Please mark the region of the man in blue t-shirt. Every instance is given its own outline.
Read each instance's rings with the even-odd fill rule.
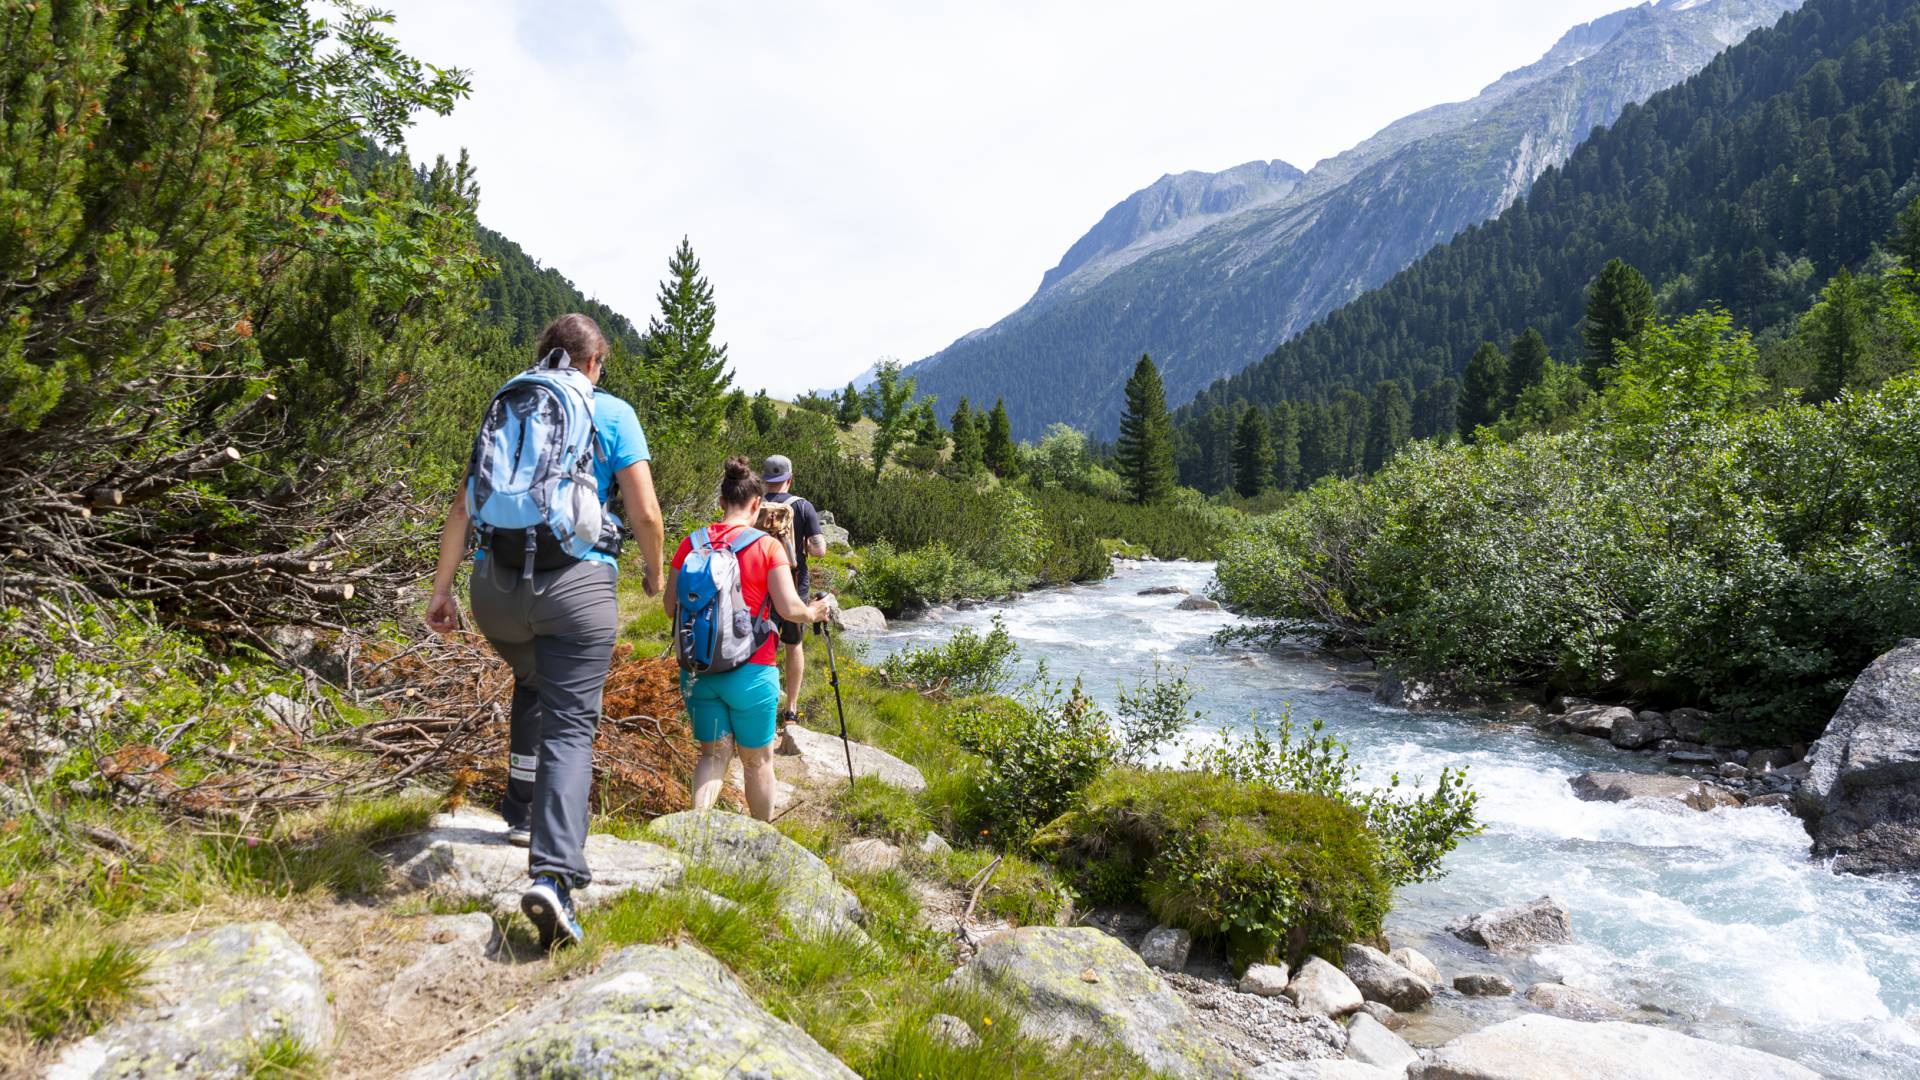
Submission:
[[[787,505],[792,507],[796,558],[793,572],[797,588],[803,599],[810,596],[809,556],[820,557],[828,552],[818,512],[809,501],[792,493],[793,467],[789,458],[783,455],[770,455],[763,463],[761,478],[767,489],[764,502]],[[780,640],[787,646],[782,665],[783,702],[777,718],[780,728],[797,719],[797,708],[804,672],[803,627],[777,619],[780,629]]]

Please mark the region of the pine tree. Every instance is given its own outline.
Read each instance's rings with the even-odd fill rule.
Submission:
[[[875,379],[868,393],[869,411],[877,425],[871,448],[873,468],[876,476],[881,474],[895,447],[911,433],[910,404],[915,394],[916,384],[913,378],[901,379],[901,366],[897,360],[882,360],[878,366]]]
[[[750,422],[750,401],[744,390],[736,388],[724,398],[723,414],[729,425],[743,425]]]
[[[1454,435],[1458,427],[1460,383],[1449,376],[1421,390],[1416,396],[1414,407],[1414,437],[1447,439]]]
[[[1894,253],[1907,270],[1920,274],[1920,197],[1916,197],[1897,215],[1893,246]]]
[[[1409,439],[1411,434],[1411,408],[1400,383],[1392,379],[1377,382],[1369,411],[1369,424],[1364,463],[1367,473],[1378,472]]]
[[[966,397],[962,397],[950,421],[953,444],[952,461],[957,472],[963,476],[970,476],[983,469],[983,433]]]
[[[935,399],[930,397],[922,400],[914,412],[913,419],[914,439],[915,445],[942,451],[946,445],[946,434],[940,425],[935,408]]]
[[[1300,437],[1300,470],[1299,487],[1310,487],[1315,481],[1338,471],[1334,429],[1329,409],[1323,403],[1307,402],[1302,404],[1299,415]]]
[[[836,414],[836,421],[843,430],[851,428],[864,414],[864,398],[851,379],[838,398]]]
[[[1019,473],[1018,450],[1011,433],[1011,425],[1004,406],[1004,399],[998,399],[990,416],[983,445],[983,458],[986,465],[997,477],[1010,478]]]
[[[1275,407],[1271,427],[1276,459],[1274,474],[1277,486],[1284,491],[1290,491],[1299,486],[1301,467],[1301,429],[1297,408],[1285,401]]]
[[[1481,344],[1467,365],[1458,416],[1460,435],[1469,438],[1477,427],[1494,423],[1500,417],[1507,386],[1508,362],[1497,346],[1489,342]]]
[[[1125,387],[1126,402],[1116,449],[1117,468],[1134,501],[1142,504],[1160,501],[1171,493],[1174,483],[1172,429],[1165,403],[1164,387],[1158,372],[1149,356],[1143,354]]]
[[[1235,489],[1240,496],[1252,498],[1272,487],[1275,456],[1268,423],[1264,411],[1255,405],[1244,408],[1235,433],[1234,457]]]
[[[1587,349],[1583,376],[1591,387],[1601,387],[1604,372],[1614,366],[1616,350],[1620,343],[1631,343],[1638,337],[1653,309],[1653,292],[1647,280],[1634,268],[1619,258],[1614,258],[1603,267],[1588,294],[1581,333]]]
[[[1501,412],[1508,412],[1527,388],[1540,382],[1544,375],[1549,358],[1549,350],[1544,338],[1536,329],[1529,328],[1512,343],[1509,357],[1506,387]]]
[[[750,416],[753,427],[757,433],[764,436],[770,433],[778,422],[778,413],[766,392],[763,388],[755,394],[751,401]]]
[[[728,368],[727,346],[712,343],[716,314],[712,285],[706,280],[688,239],[684,237],[669,261],[669,276],[661,282],[658,297],[660,314],[650,321],[647,333],[647,363],[655,390],[655,414],[669,430],[699,430],[717,425],[732,375]]]
[[[1808,393],[1809,401],[1822,402],[1834,400],[1858,378],[1870,354],[1871,339],[1857,281],[1844,266],[1836,274],[1824,291],[1821,303],[1812,316],[1815,321],[1814,341],[1816,368]]]

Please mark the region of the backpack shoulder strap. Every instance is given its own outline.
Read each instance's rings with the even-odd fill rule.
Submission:
[[[764,531],[751,527],[742,528],[729,543],[730,550],[737,554],[756,541],[767,535]]]
[[[693,551],[710,550],[711,546],[707,528],[703,526],[694,531],[689,537],[690,546]]]

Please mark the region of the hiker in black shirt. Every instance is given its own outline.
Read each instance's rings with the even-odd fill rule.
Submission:
[[[790,459],[783,455],[772,455],[764,460],[761,477],[766,489],[765,502],[788,505],[792,508],[795,549],[794,575],[797,588],[803,599],[811,595],[808,564],[809,556],[825,556],[827,547],[818,513],[809,501],[792,493],[793,468]],[[786,647],[782,665],[783,702],[777,719],[781,727],[797,719],[797,707],[805,668],[803,646],[804,626],[777,619],[780,629],[780,640]]]

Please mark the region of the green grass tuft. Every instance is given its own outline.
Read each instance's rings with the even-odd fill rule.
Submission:
[[[149,963],[143,952],[118,941],[93,939],[92,931],[76,926],[14,930],[7,935],[12,939],[0,961],[0,1024],[43,1042],[88,1034],[121,1010],[139,1002]]]

